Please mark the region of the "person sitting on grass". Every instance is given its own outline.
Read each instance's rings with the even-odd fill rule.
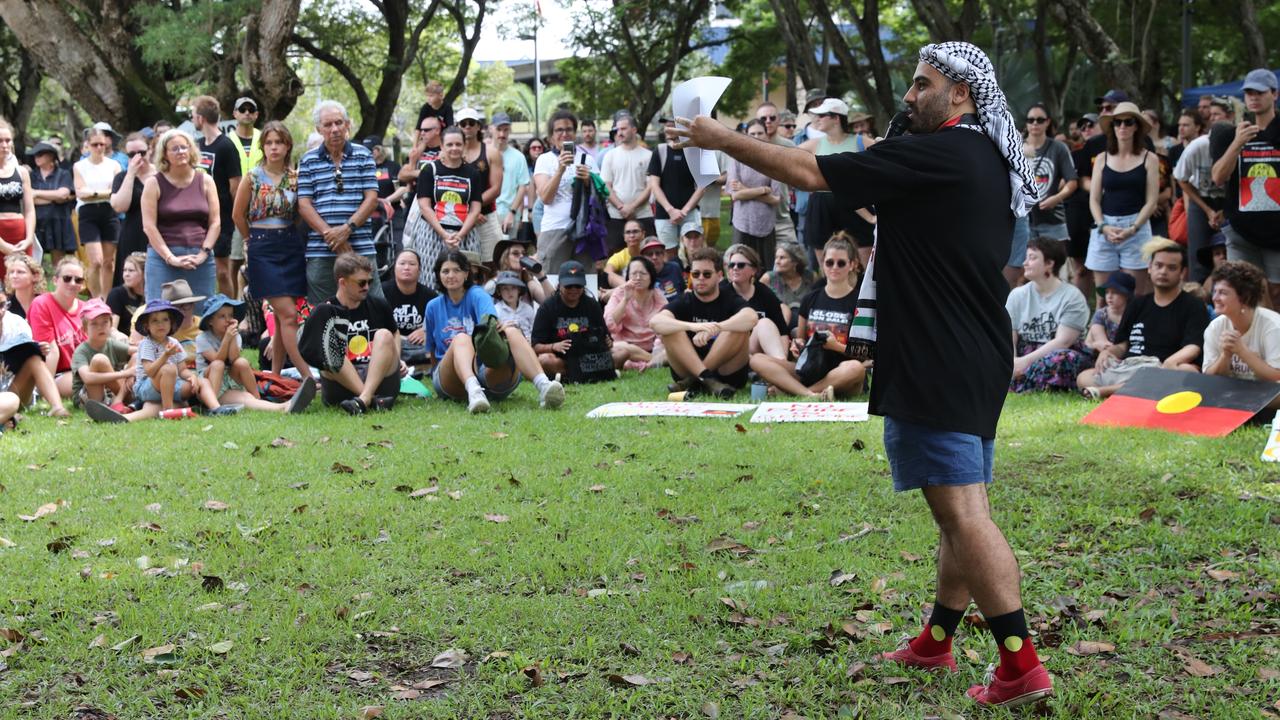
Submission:
[[[130,324],[134,311],[145,304],[144,278],[146,254],[142,252],[134,252],[125,257],[122,263],[122,284],[110,289],[106,297],[106,302],[117,319],[117,330],[127,338],[130,334]]]
[[[1210,277],[1213,287],[1212,298],[1216,316],[1208,325],[1204,334],[1204,373],[1273,383],[1280,381],[1280,313],[1259,306],[1268,291],[1265,276],[1255,265],[1241,261],[1227,261],[1215,268]],[[1279,398],[1269,406],[1280,407]]]
[[[1059,279],[1059,272],[1066,261],[1066,248],[1063,242],[1049,238],[1037,236],[1029,241],[1023,264],[1023,273],[1028,282],[1010,291],[1005,304],[1013,327],[1014,367],[1009,390],[1017,393],[1049,389],[1074,390],[1077,376],[1091,364],[1092,357],[1081,341],[1089,319],[1087,302],[1078,288]]]
[[[171,332],[183,322],[183,313],[167,300],[159,299],[146,303],[135,322],[136,330],[144,336],[138,346],[134,390],[136,397],[144,403],[143,409],[125,415],[98,401],[87,400],[84,407],[91,418],[100,422],[131,422],[157,415],[164,419],[192,418],[195,413],[188,407],[179,408],[178,404],[198,398],[206,407],[210,415],[228,415],[237,413],[242,407],[220,404],[212,387],[185,365],[185,350]]]
[[[504,363],[489,368],[477,356],[477,349],[473,339],[476,330],[487,323],[486,315],[497,316],[492,300],[483,290],[472,283],[470,262],[461,251],[445,250],[438,258],[433,269],[440,294],[428,304],[424,326],[430,351],[437,360],[431,377],[437,397],[466,403],[471,414],[488,412],[491,401],[503,400],[514,391],[524,376],[531,376],[539,394],[539,407],[554,409],[562,406],[565,396],[564,388],[559,382],[551,380],[543,372],[531,345],[514,324],[506,323],[497,325],[510,348]]]
[[[415,250],[403,249],[396,257],[393,269],[393,277],[382,282],[383,297],[387,300],[401,337],[401,359],[409,365],[415,366],[424,364],[425,354],[425,337],[422,326],[426,304],[437,295],[435,291],[420,282],[421,260]]]
[[[852,242],[841,232],[827,241],[821,253],[826,283],[812,291],[802,300],[798,311],[797,336],[792,342],[792,353],[799,357],[805,346],[819,333],[826,338],[822,345],[822,360],[816,370],[806,368],[806,378],[797,373],[797,364],[765,353],[751,354],[750,367],[771,385],[787,395],[818,398],[827,401],[858,394],[862,391],[867,367],[859,361],[846,356],[849,331],[853,323],[858,297],[854,274],[858,265],[858,255]]]
[[[0,436],[7,430],[16,429],[18,420],[18,412],[21,404],[19,398],[15,393],[6,391],[0,391]]]
[[[721,292],[734,291],[756,312],[759,319],[752,332],[749,344],[750,354],[763,353],[780,360],[787,359],[787,349],[783,339],[788,333],[788,324],[780,301],[772,291],[757,279],[761,263],[760,258],[755,250],[744,244],[734,244],[727,249],[724,255],[728,278],[721,285]]]
[[[648,236],[641,247],[641,255],[650,261],[656,271],[654,287],[665,297],[668,303],[674,300],[685,292],[687,285],[683,268],[680,263],[674,260],[668,260],[665,245],[655,236]]]
[[[38,295],[47,291],[42,265],[33,258],[23,253],[14,253],[4,258],[5,272],[4,288],[9,298],[8,312],[22,318],[26,319],[26,311]]]
[[[518,239],[503,239],[495,245],[491,264],[497,272],[510,271],[517,274],[526,286],[534,306],[542,303],[555,292],[541,263],[530,254],[534,248]],[[491,295],[495,294],[496,287],[491,280],[483,289]]]
[[[624,275],[630,261],[641,254],[641,247],[645,237],[645,229],[642,223],[635,219],[625,220],[623,233],[624,247],[607,259],[604,266],[605,288],[600,294],[602,300],[607,301],[612,295],[615,289],[623,287],[627,282]]]
[[[674,380],[668,388],[670,392],[703,391],[722,399],[731,398],[747,381],[750,335],[757,321],[757,315],[737,293],[721,291],[723,272],[722,258],[714,248],[701,247],[692,253],[690,275],[692,288],[653,316],[649,326],[661,337]]]
[[[371,408],[385,411],[393,408],[399,392],[400,378],[407,374],[408,368],[401,359],[400,336],[389,306],[383,298],[370,296],[370,288],[374,280],[374,267],[369,257],[348,251],[336,257],[334,265],[337,293],[312,311],[304,326],[304,344],[309,347],[303,358],[321,369],[320,389],[324,405],[339,406],[350,415],[362,415]],[[335,318],[347,321],[347,332],[341,339],[346,353],[337,363],[325,362],[309,350],[325,338],[318,334],[330,330],[328,321]]]
[[[84,330],[80,319],[81,301],[78,296],[85,284],[85,268],[75,256],[64,256],[54,270],[55,288],[52,292],[38,295],[27,309],[27,318],[34,340],[47,346],[44,353],[46,362],[53,372],[58,389],[64,398],[70,397],[72,382],[70,371],[71,360],[75,349],[84,339]]]
[[[774,258],[773,269],[762,276],[760,281],[770,288],[783,304],[784,314],[789,324],[789,329],[793,329],[797,323],[796,318],[801,301],[813,290],[816,279],[806,266],[806,254],[800,246],[793,243],[782,243],[777,246]],[[844,237],[850,237],[845,232]]]
[[[510,270],[504,270],[499,272],[494,282],[495,289],[493,298],[497,317],[500,323],[511,323],[517,326],[526,339],[531,339],[537,311],[530,300],[529,286],[518,273]]]
[[[596,382],[616,379],[616,368],[621,367],[627,356],[626,350],[614,353],[612,339],[607,329],[600,303],[586,292],[586,269],[582,263],[570,260],[559,267],[557,292],[539,307],[535,318],[531,341],[543,371],[550,376],[561,376],[565,382]]]
[[[50,406],[49,415],[58,418],[68,417],[69,413],[63,406],[53,373],[46,361],[44,354],[54,352],[50,343],[37,343],[33,338],[31,327],[24,318],[7,311],[9,297],[0,290],[0,361],[12,376],[8,389],[18,398],[20,407],[32,403],[32,394],[36,389]]]
[[[614,341],[614,352],[626,352],[623,368],[640,372],[650,367],[659,367],[665,363],[665,353],[659,338],[650,326],[651,319],[668,304],[666,297],[656,289],[655,279],[657,273],[653,263],[648,257],[641,255],[632,258],[624,271],[625,285],[615,289],[604,310],[605,323]]]
[[[111,308],[104,301],[94,298],[83,303],[81,315],[87,339],[76,348],[71,363],[73,405],[79,407],[89,398],[109,405],[118,404],[117,410],[124,412],[124,406],[132,400],[136,371],[133,365],[132,350],[126,341],[113,337],[113,331],[116,327]]]
[[[1096,289],[1103,297],[1103,306],[1098,308],[1091,320],[1086,346],[1095,353],[1105,352],[1116,341],[1118,328],[1128,304],[1134,296],[1136,280],[1127,273],[1118,270],[1112,272],[1106,283]]]
[[[1082,394],[1091,399],[1108,398],[1142,367],[1158,367],[1197,373],[1204,333],[1209,320],[1206,307],[1193,296],[1183,291],[1181,278],[1186,265],[1187,253],[1186,248],[1166,238],[1156,237],[1144,245],[1143,251],[1149,258],[1148,272],[1155,293],[1137,297],[1127,308],[1117,332],[1117,342],[1099,355],[1094,368],[1083,371],[1076,380]]]
[[[213,390],[221,403],[240,404],[250,409],[275,412],[301,413],[311,403],[316,391],[316,384],[312,376],[305,377],[288,403],[274,403],[262,399],[252,367],[247,359],[241,356],[241,345],[239,323],[244,318],[246,309],[243,301],[233,300],[218,292],[205,301],[199,326],[202,332],[196,339],[197,361],[197,374],[204,379]]]

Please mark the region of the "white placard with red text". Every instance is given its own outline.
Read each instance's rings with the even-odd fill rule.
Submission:
[[[831,402],[766,402],[759,405],[751,420],[754,423],[803,422],[864,422],[869,419],[868,403],[862,402],[843,403]]]

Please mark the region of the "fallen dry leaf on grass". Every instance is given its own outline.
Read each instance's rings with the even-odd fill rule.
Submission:
[[[505,523],[509,521],[509,517],[507,515],[499,514],[485,514],[484,519],[490,522],[497,523]]]
[[[384,706],[364,706],[358,711],[357,720],[372,720],[375,718],[381,717],[384,711]]]
[[[532,664],[521,669],[521,673],[530,680],[533,687],[540,687],[544,685],[544,680],[537,664]]]
[[[354,470],[352,467],[336,461],[331,465],[330,471],[335,474],[353,474]]]
[[[224,502],[216,500],[208,500],[202,505],[203,509],[215,512],[219,512],[227,510],[230,507]]]
[[[668,682],[670,678],[649,678],[643,675],[635,674],[622,675],[617,673],[607,675],[608,681],[612,684],[625,687],[639,687],[654,684]]]
[[[1115,652],[1115,645],[1106,642],[1082,640],[1068,647],[1066,651],[1070,654],[1078,656],[1086,656],[1103,653]]]
[[[56,512],[57,510],[66,505],[66,500],[58,499],[57,501],[43,504],[35,510],[34,514],[30,515],[19,515],[18,518],[24,521],[31,522]]]
[[[1238,578],[1239,574],[1233,571],[1216,569],[1206,569],[1204,573],[1216,581],[1224,582]]]
[[[463,667],[469,658],[465,650],[453,648],[455,649],[449,649],[437,655],[431,663],[431,667],[436,668],[458,668]]]
[[[593,493],[601,493],[608,487],[602,484],[596,484],[589,487],[588,490]]]

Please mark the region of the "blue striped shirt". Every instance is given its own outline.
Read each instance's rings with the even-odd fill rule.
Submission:
[[[334,165],[327,149],[322,145],[305,153],[299,161],[297,198],[309,198],[318,214],[331,226],[340,226],[349,221],[363,203],[365,191],[377,191],[376,166],[371,152],[363,146],[347,142],[344,149],[342,165],[343,193],[338,192]],[[368,256],[375,254],[370,224],[367,222],[354,230],[349,241],[354,252]],[[336,256],[328,247],[319,233],[312,229],[307,234],[306,258],[331,258]]]

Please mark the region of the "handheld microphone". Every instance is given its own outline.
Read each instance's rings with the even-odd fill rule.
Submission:
[[[886,139],[898,136],[905,134],[909,127],[910,121],[910,114],[906,111],[899,111],[892,117],[890,121],[884,137]]]

